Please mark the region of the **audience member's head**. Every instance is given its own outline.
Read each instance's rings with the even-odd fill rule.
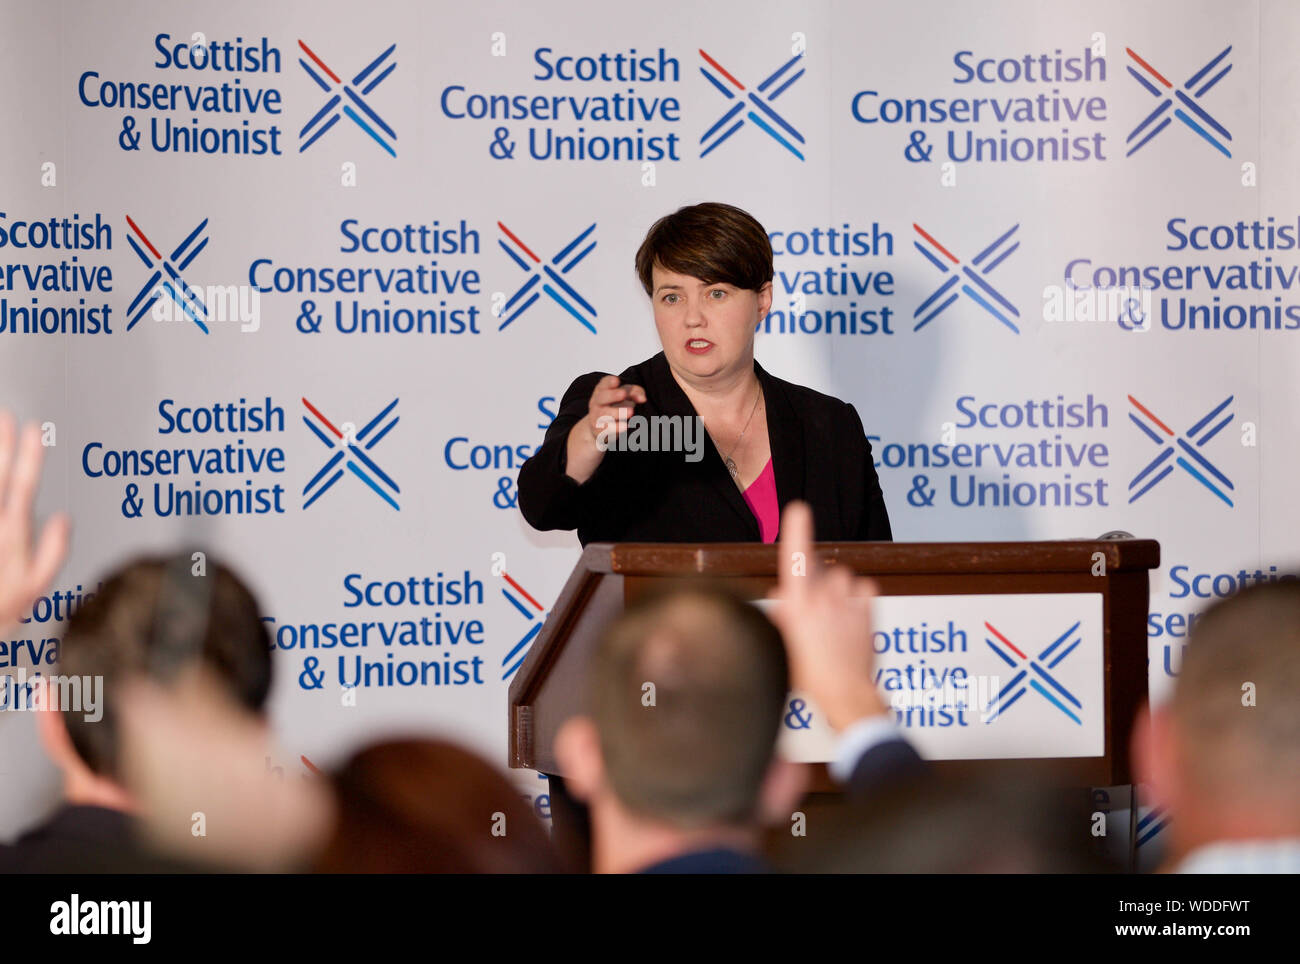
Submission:
[[[125,681],[143,678],[162,683],[185,662],[201,664],[234,702],[254,715],[261,712],[271,684],[270,642],[255,599],[245,584],[226,566],[209,561],[204,575],[193,575],[188,565],[164,558],[141,558],[122,567],[105,580],[100,591],[72,615],[60,647],[57,675],[102,681],[102,704],[93,715],[63,705],[62,712],[39,713],[42,741],[55,763],[62,769],[68,802],[128,809],[130,798],[121,785],[120,692]]]
[[[546,832],[521,795],[502,774],[473,753],[442,741],[410,739],[377,743],[356,753],[333,775],[338,816],[333,835],[315,867],[325,873],[554,873],[561,869]]]
[[[777,847],[782,868],[799,873],[1078,873],[1111,870],[1101,855],[1096,820],[1087,790],[1061,790],[1006,767],[985,761],[979,769],[959,775],[933,776],[878,789],[867,801],[851,806],[846,799],[824,814],[809,812],[805,837],[782,836]],[[1128,833],[1125,827],[1105,827],[1107,833]]]
[[[591,807],[596,870],[630,871],[695,849],[752,849],[761,824],[788,816],[804,787],[803,769],[774,759],[774,750],[789,681],[785,651],[779,632],[759,609],[727,591],[704,584],[678,587],[634,602],[603,634],[589,670],[589,716],[568,720],[557,738],[557,755],[570,788]]]
[[[1171,814],[1169,857],[1176,860],[1207,844],[1228,841],[1300,839],[1300,634],[1300,581],[1287,581],[1248,588],[1211,606],[1193,625],[1170,701],[1151,711],[1149,728],[1140,720],[1135,735],[1135,754],[1145,782]]]

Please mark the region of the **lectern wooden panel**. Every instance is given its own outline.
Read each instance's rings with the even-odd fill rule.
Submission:
[[[1030,759],[998,762],[1059,774],[1078,786],[1115,786],[1132,782],[1128,743],[1135,715],[1147,694],[1147,651],[1148,571],[1159,564],[1159,544],[1152,540],[1124,539],[991,543],[820,543],[815,550],[820,561],[844,565],[877,581],[882,595],[927,596],[985,594],[1098,593],[1103,597],[1104,752],[1101,756]],[[778,547],[754,544],[589,544],[509,689],[509,766],[561,774],[553,752],[554,735],[567,718],[586,709],[586,667],[603,627],[627,604],[663,580],[699,575],[725,581],[753,598],[762,598],[776,582]],[[939,770],[979,765],[980,761],[936,761]],[[815,787],[831,789],[821,766]]]

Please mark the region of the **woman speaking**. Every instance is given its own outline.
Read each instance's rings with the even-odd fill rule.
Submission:
[[[852,404],[769,375],[754,359],[755,332],[772,304],[773,253],[766,231],[750,214],[724,203],[705,203],[679,209],[653,224],[636,256],[636,270],[650,300],[663,351],[617,375],[595,372],[578,377],[568,389],[538,451],[521,466],[517,499],[525,519],[538,530],[577,529],[580,542],[775,542],[782,506],[795,499],[811,504],[818,541],[891,540],[890,524],[862,423]],[[678,416],[678,426],[699,417],[701,451],[628,451],[638,416],[655,425],[655,416]]]

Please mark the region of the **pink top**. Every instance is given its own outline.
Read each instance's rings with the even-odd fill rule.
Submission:
[[[779,525],[779,508],[772,461],[770,457],[763,470],[751,485],[741,493],[758,521],[762,540],[765,544],[776,542]]]

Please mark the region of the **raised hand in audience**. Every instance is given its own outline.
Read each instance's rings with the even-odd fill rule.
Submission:
[[[25,425],[19,435],[12,413],[0,409],[0,628],[10,626],[25,614],[34,601],[52,582],[66,556],[70,523],[67,515],[60,512],[47,521],[34,545],[32,510],[39,484],[44,453],[39,426],[34,423]]]
[[[813,555],[813,520],[811,508],[804,502],[792,502],[785,508],[780,522],[778,587],[768,595],[780,602],[770,614],[785,640],[794,688],[808,695],[822,709],[832,727],[841,730],[858,720],[887,713],[873,680],[872,603],[878,589],[870,578],[856,576],[843,566],[823,566]]]

